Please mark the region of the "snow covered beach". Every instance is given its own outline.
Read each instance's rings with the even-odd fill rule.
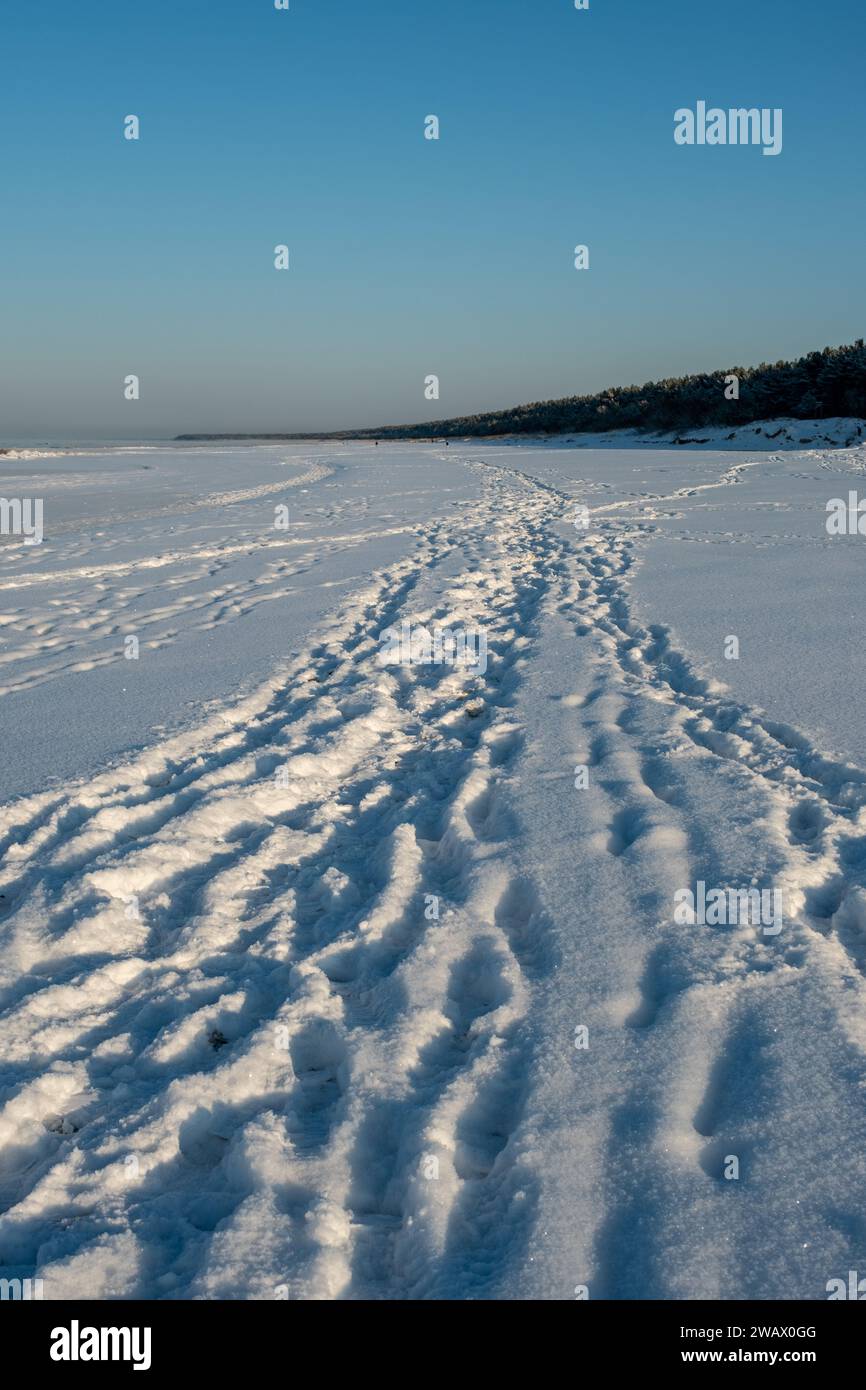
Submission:
[[[825,504],[862,483],[866,453],[847,421],[831,436],[622,448],[512,443],[164,446],[0,459],[3,493],[44,498],[44,542],[0,547],[3,768],[0,1018],[0,1259],[5,1277],[41,1277],[47,1298],[574,1298],[826,1298],[828,1281],[865,1266],[866,757],[860,736],[865,627],[861,535],[829,536]],[[381,634],[404,623],[486,634],[486,668],[473,673],[448,662],[382,665]],[[781,893],[783,928],[676,921],[676,894],[696,886]]]

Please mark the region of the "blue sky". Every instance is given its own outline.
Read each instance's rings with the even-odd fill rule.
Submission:
[[[4,196],[0,300],[0,438],[151,437],[190,431],[327,429],[460,414],[709,368],[789,356],[864,335],[863,57],[866,27],[861,0],[725,0],[592,0],[586,12],[563,0],[296,0],[282,13],[268,0],[57,0],[6,7],[1,23],[0,174]],[[752,147],[677,147],[673,112],[702,98],[717,106],[782,107],[785,147],[776,159]],[[141,141],[123,140],[123,117],[140,116]],[[572,268],[576,243],[590,245],[590,271]],[[123,378],[140,376],[141,400],[123,401]],[[276,243],[290,246],[291,270],[272,268]],[[442,121],[438,143],[422,138],[428,113]],[[441,399],[424,401],[424,378],[439,375]]]

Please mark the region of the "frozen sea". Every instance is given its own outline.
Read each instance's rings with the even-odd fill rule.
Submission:
[[[828,1281],[866,1267],[866,754],[863,750],[865,535],[828,535],[826,503],[864,485],[861,422],[784,423],[683,445],[661,440],[136,445],[26,450],[0,457],[2,496],[43,499],[43,543],[0,536],[0,841],[0,1277],[42,1277],[46,1297],[304,1299],[826,1298]],[[410,648],[410,661],[382,663],[383,633],[483,634],[486,659],[472,668]],[[683,920],[678,904],[703,892],[778,894],[774,919]]]

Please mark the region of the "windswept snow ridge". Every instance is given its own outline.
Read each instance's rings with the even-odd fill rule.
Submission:
[[[866,775],[698,672],[662,623],[640,624],[629,591],[640,558],[671,511],[739,488],[764,459],[704,464],[701,481],[649,491],[566,477],[558,450],[536,465],[503,448],[435,454],[477,482],[479,500],[423,527],[414,546],[354,590],[305,650],[254,693],[97,777],[11,802],[0,814],[0,927],[0,1258],[6,1271],[43,1278],[46,1298],[575,1298],[825,1297],[826,1281],[864,1263],[866,1023]],[[776,887],[784,898],[782,930],[678,923],[674,895],[701,882],[721,888]],[[486,632],[488,668],[380,664],[380,635],[400,624]],[[219,506],[271,494],[272,484],[218,496]],[[570,524],[574,502],[588,505],[588,529]]]

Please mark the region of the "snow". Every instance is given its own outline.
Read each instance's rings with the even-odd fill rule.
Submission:
[[[258,684],[308,638],[312,624],[375,568],[410,549],[434,505],[449,508],[474,496],[474,484],[433,461],[420,479],[410,460],[385,470],[370,446],[356,452],[349,469],[338,445],[328,463],[306,449],[124,446],[88,455],[56,453],[37,468],[0,459],[0,490],[4,496],[43,497],[46,539],[40,547],[0,542],[0,677],[5,733],[20,753],[0,766],[0,795],[7,797],[93,770],[185,717],[188,708]],[[137,662],[119,660],[125,634],[138,634],[144,656]],[[275,505],[289,506],[289,528],[276,529]],[[243,642],[219,640],[242,619]]]
[[[4,494],[45,497],[45,542],[0,549],[5,806],[0,811],[0,1274],[43,1279],[45,1298],[425,1299],[590,1298],[826,1298],[828,1281],[864,1266],[866,1175],[866,765],[857,734],[865,647],[859,538],[826,535],[825,502],[856,487],[866,467],[861,421],[815,422],[811,440],[719,441],[694,446],[489,442],[153,447],[0,459]],[[675,895],[696,886],[781,893],[784,926],[679,924]],[[382,665],[380,638],[402,625],[486,633],[486,671],[452,662]],[[141,635],[139,660],[122,657],[127,634]],[[290,506],[289,530],[274,529],[274,505]],[[740,637],[739,660],[722,654],[729,634]]]

